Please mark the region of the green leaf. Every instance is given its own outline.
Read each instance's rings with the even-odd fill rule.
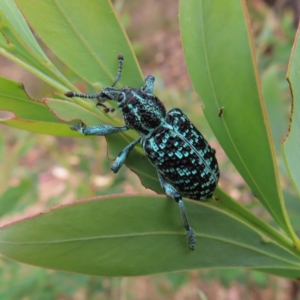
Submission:
[[[256,196],[279,224],[293,239],[295,243],[299,242],[289,222],[280,189],[275,153],[262,94],[254,50],[249,19],[244,0],[223,0],[207,1],[191,0],[189,1],[180,1],[180,24],[184,53],[190,75],[193,85],[205,104],[204,113],[210,125],[222,147],[230,159]],[[218,116],[219,110],[224,107],[222,117]]]
[[[100,86],[110,86],[114,81],[118,67],[117,57],[119,53],[123,54],[125,59],[124,70],[120,84],[123,86],[134,86],[139,87],[143,85],[142,75],[133,52],[132,48],[110,1],[105,0],[97,1],[94,0],[88,1],[83,4],[81,0],[68,1],[64,0],[46,0],[42,1],[38,0],[16,0],[17,3],[29,23],[37,34],[54,53],[69,67],[86,82],[93,86],[98,90]]]
[[[300,162],[299,158],[300,148],[300,76],[299,72],[300,58],[300,41],[299,37],[300,33],[300,28],[298,28],[291,56],[287,73],[287,78],[289,82],[292,93],[291,113],[290,120],[289,131],[283,144],[283,150],[286,166],[287,168],[293,183],[299,195],[300,195]]]
[[[28,191],[32,186],[33,182],[27,179],[25,179],[20,182],[18,186],[8,187],[0,196],[0,217],[12,211],[13,209],[22,198]]]
[[[224,192],[221,188],[217,188],[216,192],[214,193],[216,201],[210,203],[211,204],[229,213],[244,222],[247,222],[252,227],[256,229],[270,238],[276,241],[283,246],[289,248],[293,248],[293,244],[291,240],[285,236],[279,233],[279,232],[256,216],[247,209],[243,205],[236,201]]]
[[[63,76],[45,55],[35,39],[21,13],[12,0],[2,0],[0,7],[0,19],[1,23],[0,30],[0,53],[9,59],[20,65],[41,78],[50,84],[63,91],[67,91],[65,86],[71,88],[72,84]]]
[[[279,71],[280,65],[273,65],[264,71],[262,75],[262,83],[265,101],[273,139],[276,150],[276,154],[281,152],[281,143],[283,139],[285,134],[286,124],[285,120],[286,118],[286,113],[281,100],[283,97],[282,93],[280,89]]]
[[[1,11],[1,20],[3,23],[1,30],[2,35],[3,39],[1,41],[0,45],[7,50],[15,46],[14,51],[19,54],[22,59],[26,62],[32,64],[37,64],[36,58],[46,61],[48,60],[44,53],[41,49],[33,35],[30,30],[25,20],[15,4],[14,1],[5,0],[1,2],[0,13]]]
[[[287,269],[300,270],[299,258],[292,247],[288,250],[271,241],[268,241],[249,225],[232,215],[210,204],[193,201],[185,201],[190,222],[195,229],[197,240],[196,250],[193,252],[188,249],[186,235],[178,207],[172,200],[160,196],[152,197],[134,195],[120,196],[113,196],[87,200],[59,207],[47,213],[41,214],[4,227],[0,231],[0,252],[12,259],[39,266],[55,269],[92,275],[109,276],[129,276],[203,268],[220,267],[238,267],[278,269]]]
[[[3,119],[0,119],[0,123],[2,123],[14,127],[38,133],[42,133],[56,135],[65,136],[76,135],[72,133],[68,126],[59,121],[49,110],[43,103],[31,99],[26,93],[22,84],[5,78],[0,77],[0,84],[1,88],[0,93],[0,110],[12,112],[14,116]]]

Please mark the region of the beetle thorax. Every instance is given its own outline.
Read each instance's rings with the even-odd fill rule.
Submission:
[[[165,119],[166,115],[166,110],[164,106],[160,100],[156,96],[152,94],[143,92],[142,90],[130,89],[127,88],[123,90],[124,99],[119,103],[119,109],[122,111],[125,122],[128,127],[133,129],[137,131],[142,136],[147,135],[153,131],[163,123]]]

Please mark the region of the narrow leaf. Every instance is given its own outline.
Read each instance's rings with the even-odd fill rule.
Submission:
[[[272,241],[267,241],[254,229],[233,216],[213,206],[195,201],[185,201],[190,222],[195,229],[197,240],[197,246],[194,252],[188,250],[186,235],[178,207],[172,200],[160,196],[150,197],[134,195],[120,196],[113,196],[87,200],[56,208],[50,212],[38,215],[4,227],[0,231],[0,252],[4,255],[19,261],[43,267],[92,275],[109,276],[131,276],[202,268],[223,267],[241,267],[279,269],[289,269],[300,270],[299,258],[291,251],[285,249]]]
[[[2,0],[0,6],[0,18],[2,26],[0,28],[0,53],[9,59],[20,65],[49,83],[63,91],[66,89],[64,85],[71,88],[72,84],[62,75],[46,56],[35,39],[24,18],[15,4],[13,0]]]
[[[110,86],[113,82],[115,78],[117,69],[117,57],[119,53],[123,54],[126,62],[122,78],[120,82],[121,85],[135,86],[140,87],[143,83],[141,73],[131,47],[118,18],[110,1],[106,0],[97,1],[93,0],[84,3],[80,0],[46,0],[42,1],[38,0],[15,0],[29,23],[37,34],[56,55],[79,76],[88,83],[99,89],[100,86]]]
[[[290,122],[289,127],[289,131],[285,140],[283,144],[283,151],[285,159],[286,166],[288,170],[293,183],[300,197],[300,162],[299,158],[300,152],[300,75],[299,71],[300,61],[300,41],[299,37],[300,33],[300,27],[299,25],[297,32],[291,56],[287,73],[287,78],[289,82],[292,95],[291,110]]]
[[[13,116],[4,119],[0,119],[0,123],[6,124],[18,128],[38,133],[42,133],[56,135],[65,136],[76,135],[70,131],[69,126],[59,121],[49,110],[43,103],[31,99],[25,91],[23,85],[17,82],[4,78],[0,77],[0,84],[1,88],[0,93],[0,110],[12,112]]]
[[[184,52],[190,76],[195,89],[201,97],[205,105],[204,112],[206,117],[218,140],[230,159],[256,196],[279,224],[293,239],[297,243],[298,239],[289,222],[280,189],[275,153],[264,102],[262,94],[254,50],[249,19],[244,0],[219,0],[213,1],[191,0],[189,1],[180,1],[180,25]],[[219,117],[219,111],[223,107],[223,114]]]

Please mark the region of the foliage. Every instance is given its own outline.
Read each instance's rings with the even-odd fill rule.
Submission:
[[[220,188],[215,192],[216,200],[205,203],[186,200],[189,217],[197,236],[197,250],[192,254],[187,248],[177,206],[164,196],[117,194],[79,201],[8,225],[0,229],[0,251],[3,255],[22,262],[54,269],[93,275],[112,276],[130,276],[180,270],[207,268],[244,267],[295,279],[299,278],[299,258],[300,242],[291,225],[279,181],[280,175],[277,163],[269,119],[274,120],[273,114],[282,118],[279,101],[265,103],[255,55],[248,14],[244,1],[237,0],[199,1],[180,1],[180,26],[184,53],[193,86],[205,105],[204,113],[218,141],[255,196],[270,214],[273,220],[271,225],[237,202]],[[28,70],[55,88],[60,93],[52,98],[45,98],[42,102],[32,101],[19,83],[1,77],[0,109],[14,113],[13,117],[0,121],[4,124],[38,133],[75,137],[80,135],[68,129],[71,121],[80,119],[88,125],[103,123],[114,125],[122,124],[120,120],[97,109],[92,101],[79,99],[66,99],[62,94],[67,91],[76,89],[45,55],[34,38],[22,15],[42,40],[75,76],[85,83],[88,91],[111,85],[117,68],[117,55],[121,52],[125,56],[124,72],[120,85],[139,87],[143,84],[142,76],[131,46],[114,10],[109,1],[89,1],[84,10],[80,9],[81,1],[34,1],[16,0],[19,10],[13,1],[5,0],[0,5],[1,20],[0,53]],[[297,158],[299,121],[299,98],[297,65],[300,58],[300,48],[297,34],[288,70],[288,76],[293,94],[293,116],[290,126],[290,133],[282,147],[287,170],[296,190],[299,194],[299,162]],[[144,186],[157,192],[162,192],[154,169],[143,154],[140,147],[136,147],[127,162],[127,166],[138,175]],[[109,148],[108,155],[111,160],[131,141],[138,137],[134,131],[111,136],[106,139]],[[21,192],[15,189],[6,190],[4,186],[1,201],[4,205],[2,215],[12,209]],[[32,181],[24,180],[20,188],[25,192],[32,189]],[[267,99],[269,89],[264,79],[264,91]],[[89,196],[88,189],[81,191],[82,196]],[[221,107],[225,107],[222,116],[218,116]],[[299,195],[291,201],[299,202]],[[116,194],[117,185],[111,189]]]

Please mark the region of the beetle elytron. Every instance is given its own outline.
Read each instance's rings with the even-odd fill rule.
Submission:
[[[181,110],[176,108],[171,110],[167,113],[163,104],[153,93],[155,77],[151,76],[145,77],[145,84],[139,89],[129,87],[117,88],[115,86],[121,77],[123,62],[123,55],[118,55],[119,67],[116,79],[112,86],[104,88],[97,94],[87,95],[68,92],[64,95],[70,97],[97,98],[97,105],[104,107],[104,111],[109,112],[111,110],[103,104],[110,99],[118,102],[118,108],[122,112],[125,123],[123,127],[117,127],[105,125],[86,127],[81,123],[71,127],[71,129],[87,135],[103,136],[132,129],[137,131],[140,137],[123,149],[117,157],[111,168],[116,174],[136,144],[140,142],[147,157],[156,169],[160,183],[166,194],[174,199],[179,205],[187,235],[189,248],[193,251],[196,241],[194,230],[189,225],[182,197],[198,200],[204,200],[212,197],[219,180],[219,169],[214,150],[209,145],[202,135]]]

